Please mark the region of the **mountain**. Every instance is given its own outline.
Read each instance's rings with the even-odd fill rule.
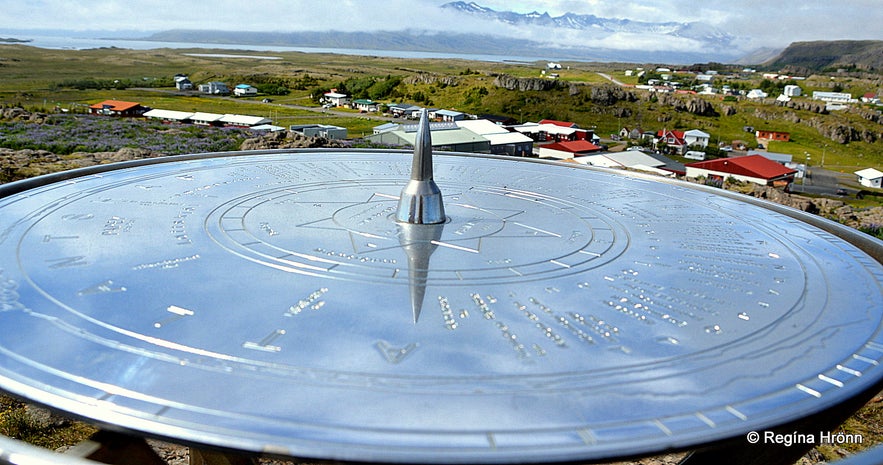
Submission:
[[[796,42],[791,44],[775,58],[762,65],[775,70],[786,70],[797,73],[815,72],[833,69],[842,68],[849,70],[879,73],[883,72],[883,41],[828,41]]]
[[[523,14],[507,11],[497,11],[472,2],[455,1],[442,5],[442,8],[473,16],[517,26],[535,26],[588,31],[597,34],[633,33],[638,34],[660,34],[669,36],[696,40],[708,46],[721,49],[731,45],[735,37],[713,26],[696,22],[645,22],[622,19],[601,18],[594,15],[568,13],[555,17],[545,13],[534,12]]]
[[[509,57],[514,60],[540,61],[544,60],[567,61],[687,64],[702,62],[728,60],[717,54],[704,52],[623,50],[610,48],[569,47],[563,48],[522,39],[480,34],[451,33],[439,34],[413,30],[360,32],[332,31],[268,32],[205,30],[186,30],[178,29],[154,33],[138,40],[208,44],[224,44],[349,49],[356,51],[408,51],[449,53],[453,56],[474,55],[480,60],[490,55]]]
[[[518,13],[511,11],[497,11],[472,2],[455,1],[440,6],[438,20],[442,31],[402,30],[358,31],[335,30],[282,32],[243,32],[194,30],[173,30],[156,33],[145,40],[206,43],[277,45],[297,47],[332,48],[368,50],[411,51],[507,56],[532,61],[551,60],[685,64],[711,61],[728,63],[738,58],[739,51],[733,45],[734,37],[710,25],[697,22],[646,22],[598,17],[593,15],[568,13],[554,17],[545,12]],[[463,23],[469,23],[469,29],[464,32]],[[482,33],[470,32],[477,29]]]

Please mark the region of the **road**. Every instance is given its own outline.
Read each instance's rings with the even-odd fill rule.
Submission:
[[[628,85],[620,81],[605,73],[598,72],[597,74],[602,77],[606,79],[619,86],[626,86]]]

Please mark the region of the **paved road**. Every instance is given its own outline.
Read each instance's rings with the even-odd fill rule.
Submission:
[[[619,86],[626,86],[626,84],[620,81],[605,73],[598,72],[597,74],[602,77],[606,79]]]

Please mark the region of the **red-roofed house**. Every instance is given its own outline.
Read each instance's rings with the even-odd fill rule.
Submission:
[[[90,113],[96,115],[132,117],[141,116],[150,109],[142,106],[139,103],[113,100],[105,100],[105,101],[91,105],[90,106]]]
[[[539,158],[570,159],[592,153],[601,151],[602,148],[586,140],[576,140],[574,141],[564,141],[543,145],[539,147]]]
[[[665,144],[670,150],[681,154],[685,153],[687,146],[685,139],[685,133],[682,131],[661,130],[657,131],[656,138],[654,142],[658,148],[660,144]]]
[[[779,187],[784,186],[792,182],[797,171],[786,167],[761,155],[751,155],[741,157],[716,159],[686,164],[686,176],[695,178],[703,176],[712,180],[721,180],[732,177],[738,180]]]

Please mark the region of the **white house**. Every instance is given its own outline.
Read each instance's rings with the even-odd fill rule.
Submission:
[[[350,104],[350,99],[348,95],[335,92],[328,92],[323,95],[325,102],[336,107],[344,106]]]
[[[792,97],[801,96],[802,92],[801,88],[796,85],[786,85],[783,90],[783,94],[787,97]]]
[[[707,147],[710,140],[710,134],[709,134],[697,129],[692,130],[684,132],[684,141],[688,147],[697,145],[703,147]]]
[[[750,91],[749,91],[747,95],[746,94],[747,98],[752,99],[760,99],[768,97],[767,93],[759,89],[754,89]]]
[[[234,87],[234,96],[250,96],[257,95],[258,89],[250,85],[246,84],[240,84]]]
[[[199,91],[206,94],[223,95],[231,93],[225,83],[216,81],[212,81],[205,84],[199,84]]]
[[[857,176],[858,181],[862,186],[874,188],[879,188],[883,187],[883,172],[873,168],[869,168],[855,172]]]

